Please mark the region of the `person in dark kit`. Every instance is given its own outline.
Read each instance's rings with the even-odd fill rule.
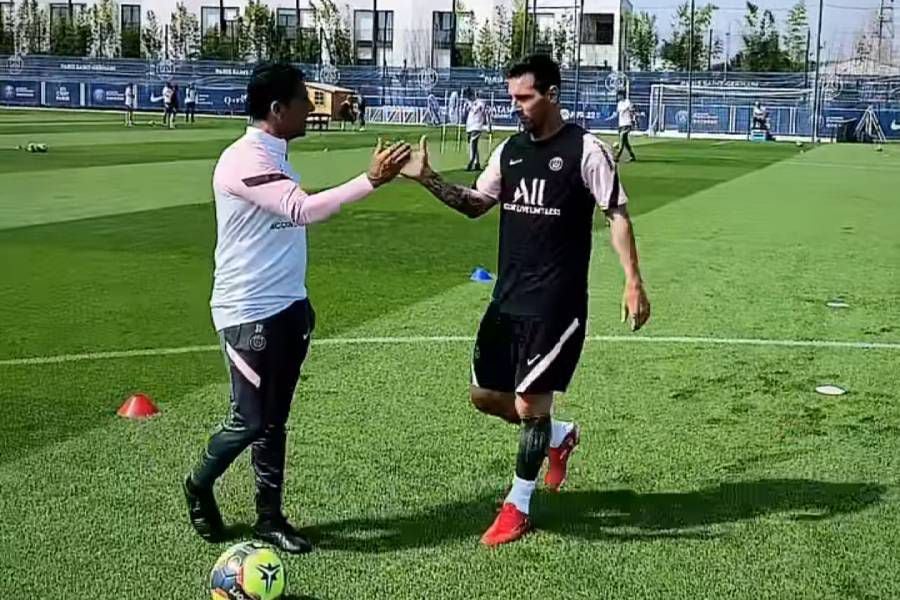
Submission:
[[[499,222],[499,272],[493,294],[478,331],[471,366],[470,400],[478,410],[519,427],[519,443],[512,485],[495,520],[480,539],[483,544],[493,546],[517,540],[531,530],[530,505],[542,464],[549,461],[543,485],[550,491],[558,491],[568,477],[568,461],[579,442],[580,430],[576,424],[552,419],[554,393],[565,391],[579,361],[585,336],[588,302],[588,277],[595,207],[601,208],[609,225],[611,241],[626,276],[622,304],[624,321],[630,317],[633,332],[649,320],[650,306],[643,285],[626,196],[611,151],[604,143],[576,124],[563,122],[560,109],[560,68],[549,56],[535,55],[512,67],[507,74],[509,94],[524,131],[505,140],[494,151],[472,187],[447,182],[429,166],[425,137],[401,173],[419,182],[445,205],[474,219],[496,207],[501,211]]]
[[[343,131],[347,123],[355,123],[355,117],[351,100],[353,99],[348,95],[342,102],[339,108],[339,112],[338,112],[341,122],[341,130]]]
[[[364,96],[363,97],[361,94],[356,96],[357,100],[357,104],[356,111],[358,116],[359,122],[359,131],[365,131],[366,121],[366,104]]]

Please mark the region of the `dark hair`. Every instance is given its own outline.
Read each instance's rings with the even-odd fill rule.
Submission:
[[[515,78],[531,73],[535,79],[534,88],[543,95],[553,86],[561,87],[561,78],[559,66],[552,58],[546,55],[538,54],[526,57],[511,67],[507,73],[507,78]]]
[[[247,87],[247,98],[246,102],[247,112],[250,117],[257,120],[265,119],[269,114],[273,102],[277,101],[286,104],[295,98],[297,85],[305,82],[304,73],[299,69],[287,63],[263,63],[254,68]]]

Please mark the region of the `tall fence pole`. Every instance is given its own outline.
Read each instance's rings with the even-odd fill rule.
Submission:
[[[695,0],[691,0],[690,11],[690,27],[689,36],[688,59],[688,93],[687,138],[689,141],[692,135],[693,99],[692,93],[693,89],[693,64],[694,36],[695,4]]]
[[[820,97],[820,74],[821,52],[822,46],[821,39],[823,19],[824,0],[820,0],[819,5],[816,59],[814,82],[814,99],[812,133],[812,143],[818,142],[818,128],[821,98]]]
[[[579,95],[580,77],[581,51],[581,33],[584,9],[584,0],[579,0],[578,10],[576,16],[575,23],[576,47],[575,70],[574,100],[573,111],[573,118],[577,123],[577,116]]]

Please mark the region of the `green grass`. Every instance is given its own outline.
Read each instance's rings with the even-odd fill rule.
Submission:
[[[559,402],[558,414],[579,420],[585,433],[565,494],[537,493],[533,513],[538,532],[515,545],[487,552],[476,541],[493,516],[493,503],[512,475],[517,432],[474,411],[466,401],[470,343],[316,344],[309,355],[291,418],[286,509],[315,539],[320,551],[305,557],[286,557],[293,598],[501,598],[536,597],[627,598],[898,598],[900,431],[898,350],[621,342],[589,342],[571,390]],[[204,598],[207,569],[225,546],[205,545],[187,526],[178,484],[228,405],[223,359],[215,352],[23,365],[9,359],[78,353],[215,344],[208,309],[214,227],[209,175],[218,152],[241,132],[240,121],[210,120],[171,132],[145,127],[125,130],[113,114],[0,111],[0,148],[35,140],[51,144],[46,156],[0,149],[0,332],[0,573],[0,596],[33,598]],[[639,162],[622,166],[654,315],[639,337],[692,336],[715,338],[900,342],[900,207],[900,150],[849,146],[823,146],[802,153],[793,145],[657,141],[639,144]],[[496,261],[496,213],[474,222],[450,212],[413,184],[397,182],[310,231],[310,292],[319,314],[318,340],[383,336],[472,336],[491,290],[466,280],[471,267]],[[291,144],[290,158],[311,190],[336,183],[362,171],[377,132],[316,134]],[[598,221],[593,259],[590,334],[629,336],[617,320],[622,278],[605,230]],[[245,535],[252,518],[252,474],[244,456],[217,488],[224,515]],[[129,392],[150,393],[163,415],[146,423],[121,422],[113,413]],[[467,183],[463,156],[451,146],[434,160],[449,177]],[[826,399],[811,390],[821,382],[845,385],[849,395]],[[840,295],[851,304],[847,310],[829,310],[824,302]],[[418,130],[388,130],[413,140]]]

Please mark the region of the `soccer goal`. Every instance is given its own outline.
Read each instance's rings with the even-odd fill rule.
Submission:
[[[754,105],[758,101],[763,112],[768,133],[774,136],[795,137],[809,137],[812,133],[813,109],[813,90],[808,88],[775,88],[716,86],[694,86],[691,91],[692,104],[691,132],[695,134],[749,139],[754,131],[761,129],[760,118],[754,119]],[[655,84],[651,87],[649,129],[650,135],[664,135],[679,136],[687,134],[689,115],[689,88],[685,85]]]

